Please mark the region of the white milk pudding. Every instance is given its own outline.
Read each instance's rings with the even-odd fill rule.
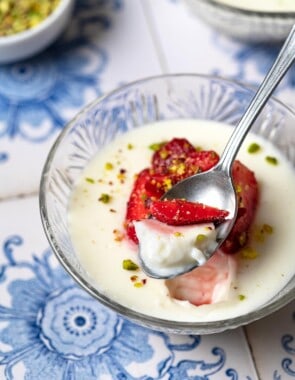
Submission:
[[[206,255],[202,252],[212,243],[216,242],[216,232],[214,224],[199,224],[191,226],[180,226],[176,227],[167,225],[156,220],[148,219],[135,222],[135,229],[139,242],[139,247],[142,259],[146,266],[159,275],[168,277],[171,272],[175,273],[180,267],[182,272],[193,265],[203,265],[206,261]],[[202,236],[202,240],[197,238]]]
[[[196,281],[192,273],[182,278],[178,283],[150,278],[139,268],[138,246],[126,238],[124,223],[127,203],[137,173],[149,166],[152,154],[151,147],[160,142],[167,141],[175,137],[187,138],[193,145],[221,153],[231,133],[231,128],[223,124],[209,121],[183,120],[156,123],[130,131],[105,147],[87,166],[75,188],[69,203],[68,220],[73,244],[82,265],[93,279],[93,283],[99,290],[118,303],[142,313],[165,319],[183,321],[211,321],[232,318],[250,312],[268,301],[281,290],[294,274],[295,258],[293,251],[295,244],[294,226],[295,222],[295,177],[293,168],[273,145],[259,137],[249,134],[240,150],[238,159],[254,172],[260,188],[259,204],[251,230],[248,244],[238,254],[226,254],[219,251],[210,263],[211,271],[207,271],[200,267],[202,281]],[[179,299],[174,295],[181,293],[183,300],[190,291],[198,299],[193,303]],[[213,272],[216,286],[211,286]]]
[[[295,4],[294,0],[258,0],[260,1],[254,0],[214,0],[218,3],[224,4],[238,8],[243,9],[254,11],[273,12],[295,12]]]

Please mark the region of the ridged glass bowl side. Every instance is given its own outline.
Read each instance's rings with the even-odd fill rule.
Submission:
[[[95,286],[94,282],[79,262],[69,234],[67,216],[68,203],[73,187],[87,164],[102,148],[118,136],[130,130],[155,121],[178,119],[203,119],[223,122],[235,126],[244,112],[253,95],[253,90],[237,83],[214,77],[195,75],[170,75],[145,79],[126,86],[99,99],[91,104],[79,114],[62,132],[51,149],[43,170],[40,187],[40,207],[41,217],[45,232],[53,250],[64,267],[83,288],[105,305],[136,322],[159,330],[187,334],[207,334],[221,331],[248,323],[266,315],[288,303],[295,297],[295,276],[285,288],[272,300],[260,309],[243,316],[229,320],[205,323],[186,323],[163,320],[138,313],[112,301]],[[285,155],[295,167],[295,114],[279,102],[271,99],[253,126],[251,131],[272,141]]]
[[[284,40],[295,22],[295,12],[268,12],[240,9],[238,3],[234,6],[229,6],[213,0],[186,0],[188,6],[192,13],[219,31],[227,35],[243,41],[256,43],[261,42],[278,42]]]

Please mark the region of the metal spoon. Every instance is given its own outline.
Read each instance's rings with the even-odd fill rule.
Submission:
[[[263,81],[248,107],[231,136],[217,165],[208,171],[194,175],[180,182],[174,186],[161,198],[166,199],[178,199],[180,198],[195,202],[199,202],[222,209],[229,211],[229,216],[226,222],[222,223],[217,229],[217,238],[215,243],[208,246],[204,252],[205,259],[201,262],[193,261],[191,265],[172,267],[170,273],[164,275],[155,271],[155,268],[148,267],[144,261],[141,252],[141,247],[139,247],[139,256],[143,270],[150,276],[156,278],[170,278],[190,271],[199,266],[204,264],[214,253],[228,236],[235,222],[238,207],[237,203],[237,199],[231,175],[231,170],[233,162],[247,134],[263,107],[293,62],[295,55],[295,25],[294,25],[273,65]]]

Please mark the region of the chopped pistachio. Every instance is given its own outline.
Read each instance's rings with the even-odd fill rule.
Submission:
[[[128,150],[132,150],[134,148],[133,144],[129,143],[128,142],[127,148]]]
[[[7,36],[22,32],[26,30],[34,27],[40,23],[52,13],[57,6],[61,0],[44,0],[40,1],[34,0],[23,0],[19,1],[13,0],[0,0],[0,36]]]
[[[164,187],[164,191],[166,192],[172,188],[172,182],[170,178],[165,178],[167,179],[164,179],[163,183]]]
[[[261,150],[261,149],[260,145],[254,142],[250,144],[248,148],[248,153],[256,153]]]
[[[235,187],[236,192],[237,194],[241,193],[242,189],[241,185],[239,184],[238,183]]]
[[[278,165],[278,161],[276,157],[270,156],[266,156],[265,159],[268,163],[275,166],[276,165]]]
[[[102,193],[100,197],[97,199],[101,202],[105,204],[107,204],[111,201],[111,197],[110,195],[106,193]]]
[[[258,254],[258,252],[254,249],[251,247],[246,247],[241,250],[241,254],[244,259],[248,259],[252,260],[257,258]]]
[[[255,240],[261,243],[265,241],[266,235],[271,235],[273,232],[273,228],[271,225],[267,224],[264,224],[260,227],[256,227],[254,230],[254,236]]]
[[[200,243],[204,242],[206,239],[206,235],[202,234],[198,234],[196,238],[196,242],[197,244]]]
[[[160,155],[161,159],[166,159],[168,157],[169,153],[165,150],[164,150],[160,152]]]
[[[241,301],[245,300],[246,296],[242,294],[241,294],[238,296],[240,301]]]
[[[243,247],[246,243],[247,239],[247,235],[246,232],[242,232],[239,236],[239,240],[238,238],[240,246]]]
[[[165,143],[166,142],[161,142],[159,143],[154,143],[149,145],[149,149],[153,151],[156,151],[160,149]]]
[[[177,231],[175,232],[174,233],[175,238],[176,237],[180,237],[184,235],[180,232],[178,231]]]
[[[87,182],[91,184],[94,184],[95,182],[96,181],[92,178],[88,177],[85,178],[86,182]]]
[[[123,269],[133,271],[135,271],[139,269],[139,266],[131,260],[129,259],[124,259],[122,264],[123,268]]]
[[[111,170],[115,167],[114,166],[111,162],[107,162],[105,165],[105,169],[107,170]]]
[[[264,232],[268,234],[272,234],[273,232],[273,227],[271,225],[267,224],[263,224],[262,228]]]

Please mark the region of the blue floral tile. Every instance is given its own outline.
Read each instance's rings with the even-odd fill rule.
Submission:
[[[7,380],[103,380],[107,379],[142,380],[163,379],[176,380],[183,379],[206,380],[214,379],[257,380],[244,335],[241,329],[210,336],[181,336],[166,334],[141,327],[130,322],[100,304],[79,287],[74,282],[58,263],[48,246],[42,230],[39,218],[38,199],[33,196],[26,199],[0,202],[0,291],[1,295],[0,308],[0,378]],[[26,222],[29,214],[30,223]]]
[[[254,323],[247,327],[248,338],[251,344],[253,353],[258,371],[260,375],[261,379],[284,380],[295,380],[295,300],[288,305],[288,306],[264,319]]]
[[[54,140],[67,122],[89,102],[122,83],[134,80],[144,76],[159,74],[161,70],[141,5],[140,3],[124,2],[120,0],[77,0],[74,15],[64,35],[44,52],[28,60],[0,66],[0,171],[1,179],[0,198],[17,194],[37,192],[41,169],[48,151]]]

